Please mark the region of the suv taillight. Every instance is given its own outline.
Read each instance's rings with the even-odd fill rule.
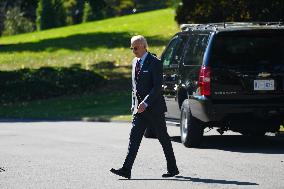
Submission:
[[[199,73],[199,79],[198,84],[200,95],[209,96],[211,95],[211,89],[210,85],[211,81],[211,71],[210,67],[204,66],[202,66]]]

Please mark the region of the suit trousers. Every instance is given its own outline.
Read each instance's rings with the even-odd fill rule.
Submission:
[[[169,172],[173,172],[177,170],[176,160],[174,154],[171,142],[167,130],[164,113],[154,114],[146,110],[144,112],[133,115],[132,126],[131,132],[130,133],[128,151],[123,167],[124,169],[131,170],[137,154],[144,133],[147,127],[153,127],[157,135],[157,137],[159,141],[162,146],[167,163],[167,169]]]

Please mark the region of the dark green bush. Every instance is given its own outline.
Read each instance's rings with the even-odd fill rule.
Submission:
[[[252,0],[248,1],[242,0],[197,0],[182,0],[176,10],[176,15],[175,19],[179,24],[184,23],[197,23],[220,22],[227,22],[238,21],[242,22],[251,21],[266,21],[270,22],[273,21],[277,22],[279,21],[283,21],[284,17],[284,0],[274,0],[266,1]]]
[[[38,99],[45,99],[60,96],[74,94],[82,94],[87,92],[96,91],[104,82],[103,77],[92,71],[85,70],[80,68],[53,68],[45,67],[47,68],[33,69],[25,69],[14,71],[0,71],[0,91],[1,103],[6,103],[24,101],[28,101]]]
[[[36,12],[36,25],[38,30],[42,30],[56,27],[56,23],[55,12],[53,5],[53,1],[51,0],[39,0],[38,2],[38,6]]]
[[[22,33],[26,33],[34,31],[35,27],[32,21],[31,21],[24,17],[24,14],[19,7],[15,7],[10,9],[6,12],[4,23],[4,28],[3,35],[13,35]]]
[[[90,2],[86,2],[84,3],[83,16],[83,22],[86,22],[94,20],[94,17],[92,13],[92,9],[89,3]]]
[[[67,25],[69,25],[78,24],[82,22],[83,18],[84,0],[64,0],[64,5],[63,3],[66,13],[66,21]]]

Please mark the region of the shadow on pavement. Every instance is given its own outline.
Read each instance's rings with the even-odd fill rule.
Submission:
[[[139,180],[152,181],[183,181],[190,182],[207,183],[221,184],[232,185],[241,185],[245,186],[252,185],[258,185],[260,184],[249,182],[231,181],[226,180],[210,179],[206,179],[190,177],[180,176],[176,176],[176,177],[165,179],[129,179],[118,179],[120,180],[139,181]]]
[[[203,141],[200,147],[198,148],[205,149],[215,149],[227,151],[246,153],[253,153],[274,154],[284,154],[284,137],[271,136],[259,137],[246,136],[238,135],[225,135],[221,136],[219,135],[213,135],[211,136],[205,136],[203,137]],[[174,136],[170,138],[174,142],[181,143],[180,136]]]

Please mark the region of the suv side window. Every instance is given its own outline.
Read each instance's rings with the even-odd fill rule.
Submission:
[[[188,38],[188,35],[181,35],[179,36],[175,36],[169,44],[161,59],[162,59],[164,67],[166,67],[172,65],[177,65],[180,61],[182,57],[182,54],[183,50]]]
[[[200,34],[198,35],[191,35],[190,38],[188,47],[186,49],[184,61],[184,65],[201,65],[202,63],[204,54],[208,43],[209,35],[205,34]]]

